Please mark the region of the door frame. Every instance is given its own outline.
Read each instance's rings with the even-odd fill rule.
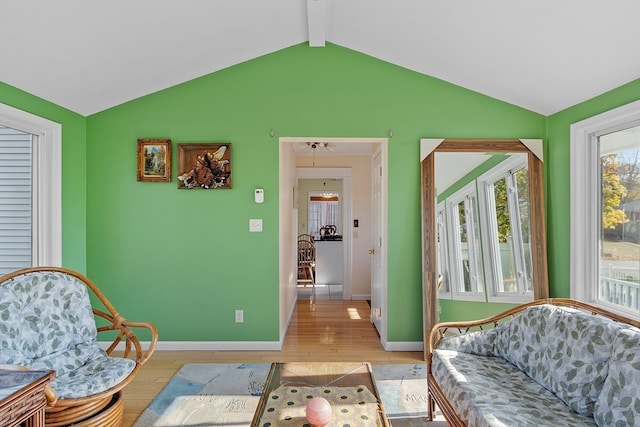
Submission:
[[[338,144],[371,144],[374,148],[370,154],[371,159],[377,150],[381,151],[381,162],[383,170],[382,191],[382,212],[380,213],[382,222],[382,241],[383,253],[381,262],[382,268],[382,304],[383,310],[381,322],[382,327],[380,332],[382,345],[387,351],[387,321],[388,257],[387,253],[388,237],[388,138],[370,138],[360,137],[356,138],[318,137],[279,137],[280,153],[279,179],[281,186],[280,191],[288,191],[289,189],[282,185],[287,179],[287,174],[296,172],[296,157],[286,153],[292,153],[292,146],[296,143],[304,143],[311,140],[321,143]],[[297,286],[295,280],[286,278],[293,276],[288,270],[289,260],[287,254],[294,253],[292,249],[295,242],[284,241],[280,238],[280,259],[281,283],[285,286]],[[290,318],[293,312],[293,307],[288,303],[290,295],[281,295],[280,317],[283,322],[288,323],[285,319]],[[284,197],[280,197],[281,201],[280,208],[281,227],[283,226],[282,219],[288,209]],[[348,223],[349,229],[349,253],[352,249],[353,227],[351,218]],[[280,293],[285,291],[282,285],[280,287]],[[280,235],[286,234],[284,230],[280,230]],[[290,246],[289,251],[282,246]],[[348,254],[351,262],[352,255]],[[284,149],[287,145],[290,149]]]
[[[33,204],[34,211],[32,229],[35,244],[32,254],[32,265],[37,265],[62,266],[62,125],[40,116],[0,103],[0,125],[18,130],[33,135],[33,174],[32,183],[34,199]]]

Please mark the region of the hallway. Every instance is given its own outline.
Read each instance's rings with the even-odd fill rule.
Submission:
[[[309,284],[298,284],[297,293],[298,301],[305,300],[317,301],[320,300],[343,300],[343,288],[342,284],[335,284],[331,283],[329,284],[317,284],[313,285]]]

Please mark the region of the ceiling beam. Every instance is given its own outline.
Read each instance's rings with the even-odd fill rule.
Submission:
[[[326,11],[327,7],[326,0],[307,0],[307,17],[308,21],[309,43],[310,47],[324,47],[326,40]]]

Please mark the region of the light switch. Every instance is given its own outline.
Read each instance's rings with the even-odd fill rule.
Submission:
[[[252,232],[262,232],[262,219],[250,219],[249,222],[249,231]]]

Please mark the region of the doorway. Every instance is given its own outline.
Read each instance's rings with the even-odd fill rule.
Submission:
[[[332,168],[303,168],[296,168],[298,192],[298,207],[297,214],[298,234],[310,234],[314,240],[316,251],[315,284],[312,288],[316,298],[320,296],[335,300],[338,295],[345,300],[351,300],[353,296],[352,282],[353,262],[352,254],[353,240],[352,223],[353,213],[352,182],[353,169],[348,167]],[[333,213],[330,208],[335,208]]]
[[[387,138],[316,138],[280,137],[280,163],[279,182],[281,195],[280,200],[280,293],[282,329],[285,333],[297,298],[296,287],[297,255],[296,244],[299,233],[298,215],[300,204],[308,195],[300,191],[298,179],[341,179],[344,187],[342,193],[346,216],[343,212],[342,235],[344,268],[343,277],[344,300],[372,300],[372,277],[379,281],[378,294],[375,298],[380,304],[376,319],[376,327],[380,333],[382,345],[386,343],[386,208],[386,172],[387,156]],[[376,252],[380,258],[375,264],[380,270],[374,272],[372,264],[373,234],[373,160],[375,155],[379,156],[380,165],[377,173],[382,173],[381,180],[378,220],[381,225],[377,237],[378,246],[383,249]],[[311,153],[307,148],[311,143],[321,144],[323,153]],[[323,169],[333,170],[330,174],[322,173]],[[342,175],[335,175],[335,170],[342,171]],[[345,171],[351,171],[351,175],[344,176]],[[366,192],[366,199],[361,198]]]

